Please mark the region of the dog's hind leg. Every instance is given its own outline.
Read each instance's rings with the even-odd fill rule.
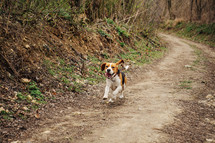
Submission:
[[[123,92],[123,90],[120,94],[119,98],[122,99],[124,98]]]
[[[122,92],[121,90],[119,98],[121,99],[124,98],[123,91],[124,93],[125,83],[122,88]]]

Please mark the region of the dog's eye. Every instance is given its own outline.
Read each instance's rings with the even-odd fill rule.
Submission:
[[[109,67],[107,66],[106,66],[107,68]]]
[[[116,67],[111,67],[114,69]]]

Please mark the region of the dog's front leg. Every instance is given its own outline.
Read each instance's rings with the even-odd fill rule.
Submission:
[[[116,99],[116,95],[121,91],[122,91],[122,86],[121,85],[117,87],[113,93],[113,99]]]
[[[110,87],[106,85],[105,90],[104,97],[103,95],[103,100],[106,100],[108,97],[108,95]]]
[[[111,83],[107,78],[106,83],[105,92],[103,98],[103,100],[106,100],[108,97],[109,92],[111,85]]]

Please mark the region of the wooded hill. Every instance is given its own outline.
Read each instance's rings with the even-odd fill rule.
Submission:
[[[208,24],[215,23],[215,1],[213,0],[147,0],[145,1],[151,2],[151,10],[148,10],[148,11],[152,17],[151,19],[155,21],[162,21],[171,20],[180,19],[184,21],[191,22],[195,22],[203,24]]]
[[[17,1],[9,0],[4,0],[0,2],[0,98],[0,142],[7,142],[20,135],[21,131],[35,124],[35,120],[40,119],[39,112],[44,111],[42,107],[47,107],[51,103],[59,106],[66,105],[65,101],[71,106],[78,106],[91,86],[104,81],[104,75],[100,69],[100,64],[104,61],[115,61],[122,58],[128,63],[141,65],[150,61],[155,57],[160,57],[164,48],[161,45],[158,38],[147,28],[142,24],[140,16],[140,9],[143,1],[137,1],[131,0],[127,1],[121,0],[100,1],[94,0],[79,1],[63,0],[21,0]]]
[[[138,65],[149,63],[152,59],[161,57],[165,49],[156,35],[154,26],[160,26],[163,20],[180,18],[179,13],[174,13],[174,9],[176,4],[173,0],[164,1],[152,0],[55,0],[2,0],[0,3],[0,116],[0,142],[4,141],[7,142],[11,139],[19,135],[21,131],[27,128],[29,124],[39,117],[37,113],[47,104],[51,103],[56,104],[58,103],[63,104],[64,98],[77,97],[73,104],[77,106],[79,101],[90,87],[103,81],[104,76],[100,69],[100,64],[104,61],[116,61],[122,58],[127,64]],[[209,23],[214,21],[213,16],[205,20],[204,17],[205,8],[212,9],[206,6],[201,11],[201,17],[200,21]],[[192,7],[192,16],[189,20],[195,20],[194,15],[195,11]],[[199,2],[193,0],[193,7]],[[207,5],[211,6],[211,2],[208,1]],[[186,1],[179,1],[176,3],[181,3]]]

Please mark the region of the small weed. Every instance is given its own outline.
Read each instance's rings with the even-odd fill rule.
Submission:
[[[105,59],[108,59],[109,57],[110,56],[106,53],[104,53],[102,54]]]
[[[89,58],[91,62],[95,64],[98,64],[100,61],[97,57],[93,56],[88,56],[88,60]]]
[[[35,82],[31,82],[29,86],[28,85],[28,90],[32,97],[33,97],[40,101],[44,101],[45,100],[45,96],[42,94],[40,90],[37,86]]]
[[[202,55],[201,57],[202,52],[200,50],[196,49],[195,49],[194,53],[198,56],[197,57],[195,61],[193,61],[194,65],[196,65],[200,63],[202,59]]]
[[[65,61],[63,59],[59,59],[60,65],[63,66],[65,65]]]
[[[13,118],[9,115],[3,115],[3,119],[7,120],[11,120]]]
[[[57,75],[56,74],[54,70],[50,69],[47,71],[53,76]]]
[[[105,37],[106,36],[111,37],[111,35],[104,32],[103,30],[99,29],[98,32],[101,36]]]
[[[18,92],[17,95],[18,99],[22,100],[26,100],[28,98],[25,96],[20,92]]]
[[[207,60],[202,53],[202,51],[198,49],[195,45],[192,45],[188,43],[194,50],[194,52],[197,57],[195,60],[194,62],[193,60],[193,66],[194,66],[200,63],[201,62],[203,62]]]
[[[11,112],[1,111],[0,114],[3,118],[3,119],[7,120],[11,120],[13,117],[13,112]]]
[[[180,85],[178,85],[182,88],[187,89],[192,89],[191,85],[192,81],[188,81],[190,80],[186,81],[180,81]]]
[[[196,26],[197,25],[191,23],[189,24],[185,27],[185,32],[188,33],[194,30],[195,30]]]
[[[108,18],[107,17],[106,22],[109,24],[113,24],[114,25],[115,24],[113,20]]]
[[[129,36],[129,35],[126,31],[121,28],[122,27],[117,26],[116,29],[117,33],[118,31],[119,36],[122,36],[123,35],[128,38]]]
[[[97,32],[95,30],[88,27],[85,27],[85,29],[89,32]]]
[[[89,78],[86,79],[90,82],[87,82],[92,85],[97,83],[95,82],[98,81],[94,78],[89,77]]]
[[[179,29],[183,28],[184,24],[181,22],[179,23],[174,27]]]
[[[22,119],[24,120],[28,118],[24,115],[20,113],[18,116]]]
[[[74,81],[74,86],[71,86],[70,89],[71,90],[75,92],[79,93],[83,91],[82,89],[83,85],[81,83],[75,82]]]
[[[62,77],[61,79],[63,83],[64,82],[65,84],[69,84],[70,82],[66,77]]]
[[[120,46],[123,47],[125,46],[125,43],[123,42],[119,42]]]
[[[30,107],[34,110],[38,109],[39,107],[37,105],[33,105]]]

